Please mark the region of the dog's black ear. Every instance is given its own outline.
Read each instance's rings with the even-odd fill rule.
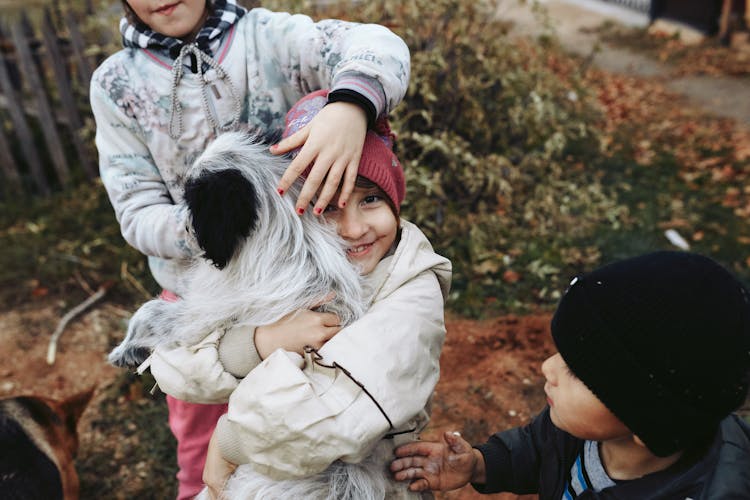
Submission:
[[[208,259],[219,269],[223,269],[234,254],[238,246],[253,230],[257,221],[257,196],[251,183],[237,169],[228,169],[215,172],[205,172],[196,178],[191,179],[186,183],[184,197],[192,216],[193,227],[199,244]]]

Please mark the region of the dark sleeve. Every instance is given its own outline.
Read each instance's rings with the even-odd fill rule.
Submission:
[[[528,425],[495,434],[485,443],[476,447],[482,454],[485,460],[486,476],[486,484],[482,485],[476,484],[471,484],[478,492],[483,493],[512,492],[518,494],[538,493],[542,452],[554,453],[554,435],[555,429],[549,417],[549,408],[546,408],[543,412],[535,417]]]
[[[374,104],[367,98],[363,95],[355,91],[348,89],[338,89],[331,91],[328,95],[327,103],[340,102],[345,102],[355,104],[357,105],[365,111],[367,119],[368,128],[371,129],[373,126],[377,117]]]

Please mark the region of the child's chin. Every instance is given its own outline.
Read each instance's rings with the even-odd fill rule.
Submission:
[[[354,263],[355,266],[358,270],[360,274],[364,276],[370,274],[373,270],[375,266],[372,266],[366,263]]]
[[[550,418],[554,426],[563,431],[568,432],[569,432],[565,427],[563,423],[561,423],[558,417],[554,408],[550,406]]]

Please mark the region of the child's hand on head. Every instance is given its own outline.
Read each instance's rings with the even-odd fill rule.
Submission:
[[[442,491],[457,489],[470,482],[485,483],[484,460],[480,452],[475,449],[456,432],[444,432],[443,442],[428,442],[418,441],[398,447],[395,451],[396,459],[391,464],[390,469],[394,474],[395,479],[399,481],[410,481],[409,490],[414,491],[423,491],[427,490]]]
[[[323,107],[307,125],[271,148],[272,154],[284,154],[301,146],[300,152],[290,164],[279,183],[278,190],[282,193],[287,191],[292,183],[312,164],[311,170],[305,181],[296,204],[297,213],[303,213],[318,192],[318,196],[314,208],[314,213],[319,216],[335,195],[343,178],[343,184],[339,198],[339,207],[344,205],[353,189],[367,129],[367,119],[365,111],[358,105],[345,102],[334,102]]]
[[[306,345],[319,350],[323,345],[341,330],[340,321],[337,315],[330,313],[317,312],[309,310],[303,310],[290,313],[275,323],[256,328],[254,340],[257,351],[263,360],[279,348],[302,355]]]

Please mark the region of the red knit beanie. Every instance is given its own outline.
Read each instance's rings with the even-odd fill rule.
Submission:
[[[405,181],[403,169],[392,149],[395,137],[385,116],[380,116],[376,121],[374,129],[367,131],[357,174],[376,184],[389,198],[398,213],[405,196]],[[327,103],[328,90],[320,90],[309,94],[298,101],[289,111],[286,116],[285,127],[282,137],[285,138],[293,134],[308,124],[312,119]],[[310,167],[301,175],[306,176],[309,172]]]

